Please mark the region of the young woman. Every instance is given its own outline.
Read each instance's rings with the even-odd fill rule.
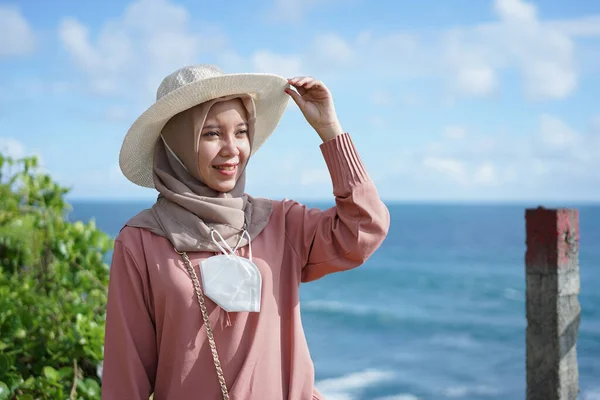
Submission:
[[[288,79],[266,74],[224,74],[215,66],[201,65],[179,69],[164,79],[158,90],[156,102],[136,120],[125,137],[119,158],[123,174],[136,185],[155,188],[159,193],[156,203],[127,222],[116,239],[109,283],[102,388],[102,399],[147,399],[153,392],[155,400],[189,399],[292,400],[323,399],[314,386],[314,370],[302,326],[299,299],[299,285],[338,271],[345,271],[363,264],[385,240],[389,226],[389,214],[359,157],[349,135],[342,130],[329,89],[321,82],[309,77]],[[322,140],[321,150],[332,180],[335,206],[326,210],[310,209],[296,201],[255,198],[244,192],[247,162],[273,132],[283,114],[290,96]]]

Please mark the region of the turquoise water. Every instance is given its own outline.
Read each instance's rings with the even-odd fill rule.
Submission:
[[[388,204],[392,220],[389,235],[380,249],[365,265],[352,271],[329,276],[301,288],[303,321],[316,369],[317,385],[329,400],[500,399],[525,399],[525,285],[524,266],[525,236],[524,205],[424,205]],[[600,206],[580,206],[581,250],[580,254],[582,318],[577,346],[582,400],[600,400],[600,237]],[[150,204],[88,203],[74,203],[73,220],[94,217],[99,228],[115,236],[126,220]]]

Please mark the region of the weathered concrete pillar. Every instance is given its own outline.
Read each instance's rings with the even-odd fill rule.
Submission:
[[[576,347],[581,312],[578,296],[580,288],[578,253],[579,237],[579,210],[569,209],[547,209],[541,208],[526,210],[526,314],[527,318],[526,351],[527,400],[576,400],[579,392],[578,371]]]

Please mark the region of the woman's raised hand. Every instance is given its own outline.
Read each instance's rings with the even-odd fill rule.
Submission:
[[[308,122],[317,132],[324,142],[338,135],[343,133],[342,128],[337,116],[334,105],[333,98],[329,90],[322,81],[309,77],[296,77],[287,80],[292,87],[296,88],[297,92],[287,87],[286,91],[298,106]]]

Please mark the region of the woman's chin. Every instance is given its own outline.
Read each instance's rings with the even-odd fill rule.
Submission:
[[[236,181],[233,179],[230,180],[217,182],[213,182],[213,184],[209,185],[213,190],[224,193],[230,192],[235,186]]]

